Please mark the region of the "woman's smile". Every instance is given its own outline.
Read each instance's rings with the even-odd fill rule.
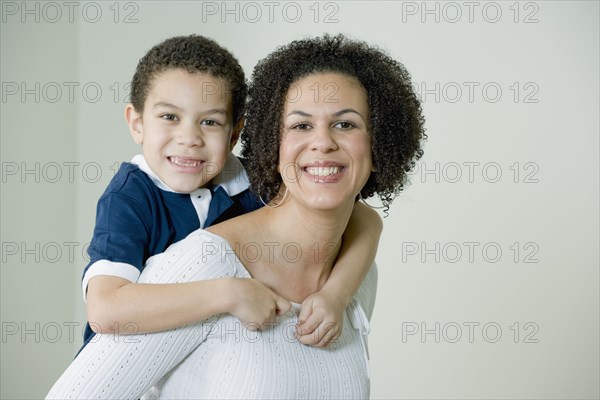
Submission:
[[[280,172],[284,182],[293,198],[312,208],[323,209],[333,209],[345,202],[354,200],[367,181],[372,171],[371,140],[367,122],[369,113],[366,91],[357,79],[343,74],[330,72],[311,74],[295,82],[292,89],[297,93],[294,102],[286,102],[283,112],[283,128],[280,149]],[[331,93],[324,90],[314,91],[315,87],[332,87],[336,89],[335,98],[331,99]]]

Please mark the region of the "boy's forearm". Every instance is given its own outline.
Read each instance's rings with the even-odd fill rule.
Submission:
[[[87,300],[88,317],[91,328],[98,333],[112,333],[127,334],[157,332],[183,326],[203,320],[213,315],[228,312],[231,307],[231,278],[226,278],[180,283],[153,284],[135,283],[115,284],[115,277],[105,276],[98,276],[89,281]]]
[[[356,202],[353,212],[343,236],[343,245],[331,274],[323,289],[332,292],[347,306],[364,279],[374,262],[380,237],[383,227],[381,219],[377,212],[362,203]]]

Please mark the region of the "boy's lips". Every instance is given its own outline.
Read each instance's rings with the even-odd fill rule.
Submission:
[[[206,161],[196,158],[180,156],[169,156],[167,158],[171,164],[175,165],[176,167],[184,172],[193,172],[198,170],[202,168],[205,162]]]

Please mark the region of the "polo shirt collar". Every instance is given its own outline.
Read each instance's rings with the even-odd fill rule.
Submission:
[[[239,159],[234,154],[230,153],[224,167],[218,175],[213,178],[212,182],[215,187],[220,186],[226,191],[229,196],[234,196],[249,188],[249,179],[245,170]],[[178,193],[163,182],[151,169],[147,163],[143,155],[140,154],[133,157],[130,163],[137,165],[143,172],[147,174],[154,184],[160,189],[171,192]]]
[[[224,167],[221,171],[212,181],[214,186],[221,186],[227,193],[231,197],[240,193],[249,188],[249,179],[245,169],[239,159],[234,154],[230,153]]]
[[[171,188],[162,181],[150,168],[145,159],[143,155],[139,154],[134,156],[130,163],[138,166],[152,181],[159,189],[170,192],[179,193]]]

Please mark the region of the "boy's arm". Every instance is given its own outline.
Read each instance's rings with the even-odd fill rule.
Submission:
[[[102,275],[91,278],[88,285],[87,302],[87,312],[90,326],[96,333],[133,334],[163,331],[202,321],[213,315],[224,313],[230,313],[246,323],[250,329],[265,328],[275,320],[276,315],[289,310],[289,302],[269,289],[257,280],[245,278],[222,278],[190,282],[149,284],[145,283],[133,283],[120,277]]]
[[[166,284],[148,284],[134,283],[118,276],[100,275],[90,279],[87,291],[87,315],[90,326],[95,333],[137,334],[160,331],[182,326],[205,319],[212,315],[226,312],[228,299],[223,295],[215,295],[219,293],[226,293],[228,283],[227,279],[217,279],[206,281]]]
[[[298,319],[297,334],[299,341],[305,344],[321,347],[326,346],[337,339],[342,332],[343,313],[366,276],[374,261],[383,225],[381,218],[377,212],[364,204],[357,202],[343,236],[343,245],[329,279],[321,290],[304,300]]]
[[[212,331],[209,324],[206,329],[204,323],[197,323],[173,330],[147,335],[130,335],[126,337],[113,337],[113,335],[99,335],[88,343],[58,380],[48,394],[46,398],[59,399],[99,399],[138,399],[153,385],[205,340]],[[222,278],[228,269],[222,262],[219,255],[207,258],[203,268],[198,268],[197,261],[206,257],[203,247],[192,239],[187,238],[177,243],[179,251],[168,250],[148,263],[139,278],[139,287],[152,285],[157,287],[183,281],[198,282],[209,281]],[[167,257],[169,263],[168,268],[164,268]],[[215,324],[218,318],[208,319]],[[246,277],[238,280],[253,281]],[[228,295],[220,292],[218,297]]]
[[[265,286],[254,280],[232,278],[198,281],[190,278],[191,272],[179,281],[184,283],[152,284],[133,283],[138,279],[133,271],[142,269],[144,254],[148,252],[149,234],[158,228],[152,224],[150,196],[138,195],[142,191],[135,187],[124,193],[107,193],[99,200],[94,236],[88,250],[90,262],[84,276],[84,291],[87,301],[87,314],[90,327],[95,333],[114,333],[125,334],[154,332],[178,327],[203,320],[212,315],[227,312],[252,326],[261,328],[274,320],[280,297]],[[168,263],[165,257],[157,255],[147,262]],[[116,187],[123,187],[118,180]]]

